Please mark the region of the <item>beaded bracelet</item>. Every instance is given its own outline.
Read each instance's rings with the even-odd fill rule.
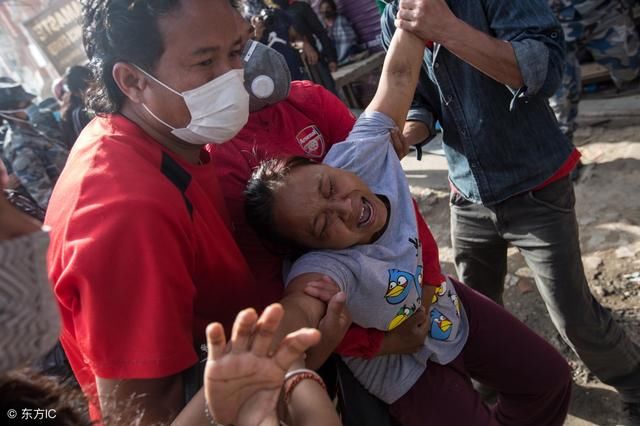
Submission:
[[[319,384],[326,391],[326,387],[321,377],[317,373],[312,370],[306,369],[298,369],[289,372],[285,375],[284,384],[284,402],[288,404],[290,401],[292,393],[296,386],[302,381],[307,379],[312,380]]]
[[[210,425],[215,426],[222,426],[215,422],[215,421],[209,410],[209,405],[205,397],[205,406],[204,410],[205,416],[208,421]]]

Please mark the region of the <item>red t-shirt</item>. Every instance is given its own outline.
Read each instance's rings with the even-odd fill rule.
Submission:
[[[282,297],[283,290],[282,263],[284,258],[268,248],[245,221],[243,192],[253,169],[263,160],[276,157],[303,156],[321,161],[332,145],[345,140],[355,124],[355,118],[340,100],[321,86],[305,81],[293,81],[288,99],[251,114],[248,123],[236,137],[227,143],[209,147],[218,173],[220,185],[233,221],[233,226],[238,244],[248,262],[259,277],[262,297],[267,296],[263,301],[263,306],[277,301]],[[423,247],[425,284],[438,285],[444,280],[440,271],[437,246],[423,218],[419,216],[418,225]],[[341,346],[343,355],[360,356],[376,354],[384,334],[376,330],[351,330]]]
[[[136,125],[120,114],[95,118],[81,134],[53,191],[45,222],[52,228],[48,260],[50,277],[60,306],[63,323],[61,341],[77,379],[90,400],[96,401],[95,377],[118,379],[135,378],[158,378],[173,375],[193,365],[198,359],[197,349],[205,340],[204,329],[209,322],[220,321],[228,332],[238,310],[260,304],[253,275],[235,243],[214,168],[206,151],[202,151],[202,165],[193,165],[185,162],[156,142]],[[99,406],[91,405],[92,418],[99,418]]]
[[[579,162],[581,155],[577,148],[574,148],[572,152],[568,158],[554,174],[548,179],[533,190],[534,191],[540,190],[554,182],[555,182],[569,175]]]

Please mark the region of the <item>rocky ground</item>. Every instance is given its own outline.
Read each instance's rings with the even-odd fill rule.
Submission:
[[[634,126],[608,128],[602,125],[580,128],[576,139],[583,156],[584,167],[576,184],[577,212],[580,225],[582,254],[585,270],[592,292],[601,303],[612,311],[614,316],[634,339],[640,342],[640,121]],[[506,282],[505,299],[506,307],[529,326],[550,342],[567,357],[573,368],[575,386],[567,426],[616,425],[620,414],[619,401],[614,391],[593,376],[560,338],[550,320],[523,258],[513,247],[509,252],[509,271]],[[420,200],[421,209],[438,241],[444,269],[454,275],[449,228],[449,212],[446,173],[440,160],[433,156],[427,156],[426,160],[433,159],[441,165],[433,169],[427,166],[423,174],[408,171],[413,193]],[[405,170],[416,167],[406,165],[414,159],[404,160]],[[423,182],[421,176],[430,178]]]

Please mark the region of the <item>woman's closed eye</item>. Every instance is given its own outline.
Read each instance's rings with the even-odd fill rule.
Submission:
[[[316,219],[314,227],[314,233],[316,238],[321,238],[325,237],[329,219],[327,213],[321,213]]]

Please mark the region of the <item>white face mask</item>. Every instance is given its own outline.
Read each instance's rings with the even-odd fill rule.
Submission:
[[[150,78],[167,89],[183,98],[191,116],[189,124],[184,128],[175,128],[155,115],[144,103],[143,107],[158,121],[171,129],[171,133],[182,140],[192,144],[201,145],[211,143],[224,143],[235,136],[247,122],[249,114],[249,95],[244,87],[244,69],[233,69],[201,86],[181,93],[175,90],[140,68],[135,66],[142,72]]]
[[[46,354],[55,344],[59,336],[60,324],[58,307],[47,276],[46,257],[49,241],[48,232],[42,230],[36,232],[0,242],[0,374],[37,359]]]

